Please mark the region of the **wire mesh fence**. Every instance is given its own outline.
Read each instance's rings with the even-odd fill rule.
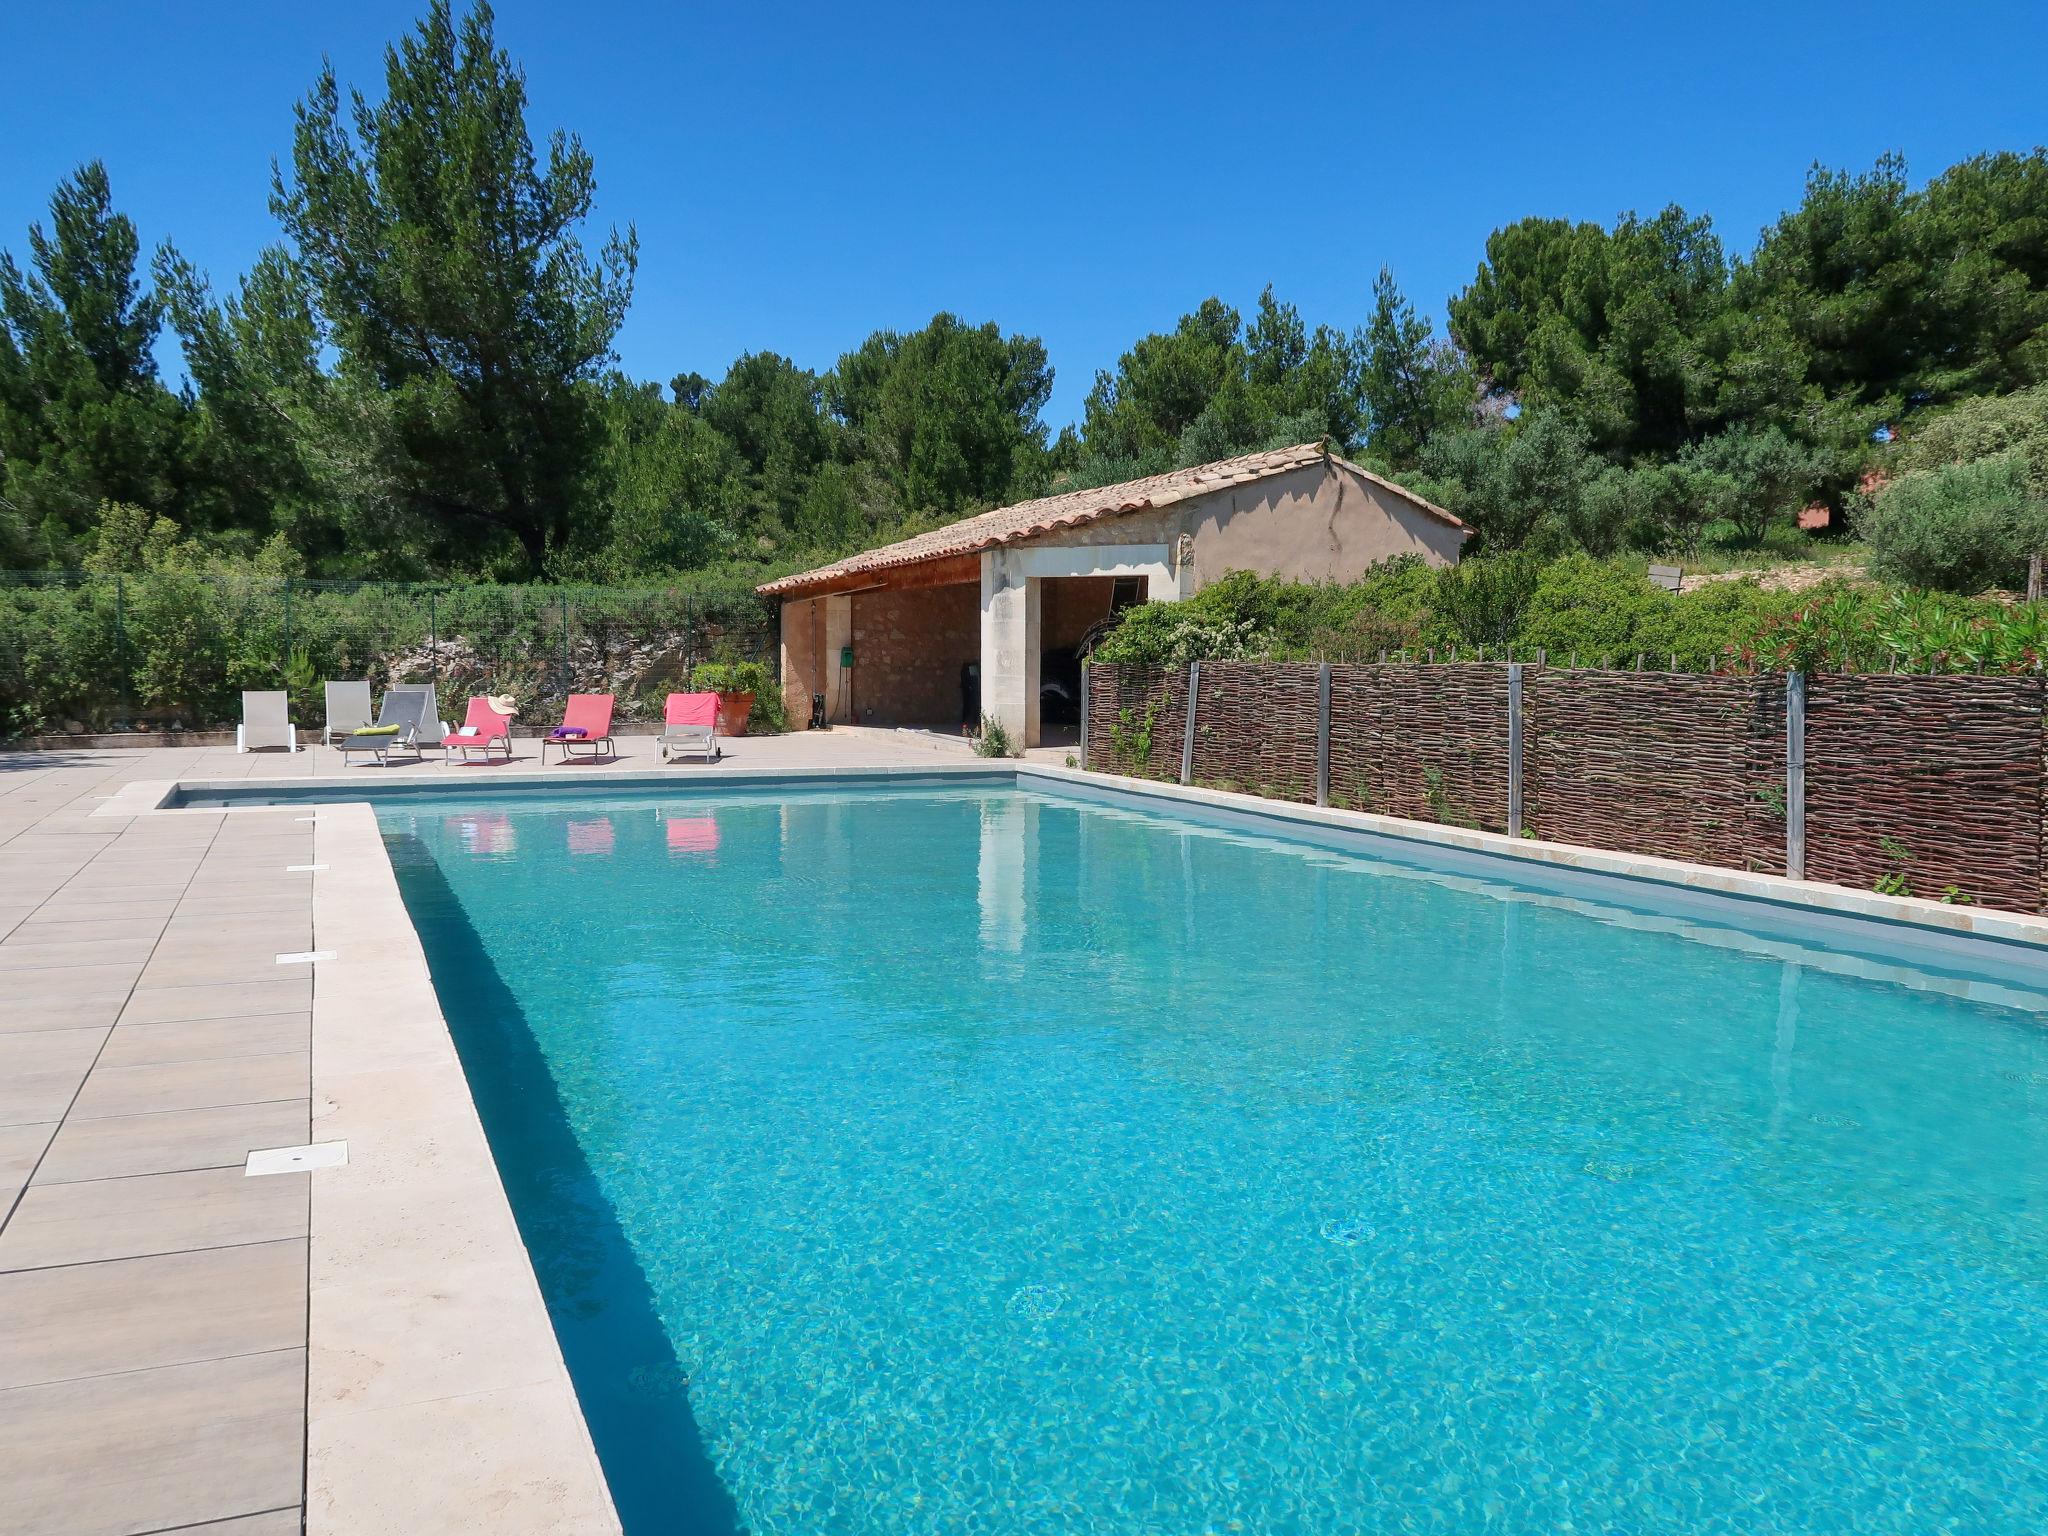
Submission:
[[[612,692],[621,718],[658,717],[663,694],[686,683],[695,665],[714,658],[774,662],[774,623],[769,607],[749,597],[712,597],[686,590],[342,582],[256,576],[232,570],[178,568],[138,575],[0,573],[0,735],[221,727],[238,718],[240,690],[286,688],[301,722],[320,723],[326,679],[368,678],[377,690],[393,682],[434,682],[448,694],[509,693],[528,714],[557,710],[570,692]]]

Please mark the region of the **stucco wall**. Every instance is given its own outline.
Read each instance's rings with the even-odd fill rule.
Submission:
[[[857,593],[852,596],[852,642],[856,657],[851,700],[857,723],[959,725],[961,713],[960,672],[964,663],[981,659],[979,587],[973,584],[955,584],[921,589]]]
[[[1178,582],[1178,591],[1148,591],[1153,600],[1189,595],[1231,570],[1245,569],[1293,580],[1356,580],[1378,563],[1410,552],[1438,565],[1456,563],[1467,534],[1403,496],[1338,465],[1312,464],[1267,480],[1223,488],[1160,511],[1109,517],[1010,546],[1018,550],[1156,544],[1166,547]],[[1182,566],[1183,535],[1189,559]]]
[[[1293,580],[1356,580],[1376,563],[1412,552],[1437,565],[1456,563],[1465,534],[1400,495],[1337,466],[1310,465],[1273,479],[1227,488],[1172,509],[1179,530],[1192,536],[1193,578],[1183,577],[1184,589],[1191,593],[1232,570],[1243,569]]]

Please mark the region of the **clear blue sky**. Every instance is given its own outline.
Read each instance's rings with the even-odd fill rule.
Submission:
[[[596,155],[600,220],[638,226],[642,255],[635,305],[618,347],[630,372],[659,381],[693,367],[715,378],[743,350],[777,349],[821,371],[875,327],[915,327],[941,308],[1044,337],[1058,374],[1050,421],[1075,418],[1095,371],[1212,292],[1247,309],[1268,280],[1312,321],[1358,324],[1382,262],[1427,313],[1470,278],[1489,230],[1528,213],[1598,219],[1675,202],[1710,213],[1734,250],[1796,197],[1811,161],[1861,169],[1887,148],[1905,152],[1918,179],[1969,153],[2048,142],[2048,6],[2037,4],[1371,4],[1258,8],[1208,5],[769,6],[502,0],[498,36],[527,70],[535,132],[570,127]],[[19,252],[57,177],[97,155],[148,245],[169,234],[224,286],[274,233],[266,206],[269,159],[288,150],[292,107],[328,54],[346,83],[381,90],[381,51],[419,12],[403,0],[172,4],[18,0],[0,7],[0,244]]]

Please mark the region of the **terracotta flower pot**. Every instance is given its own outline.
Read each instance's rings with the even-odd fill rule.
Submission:
[[[719,699],[717,730],[722,736],[735,737],[744,735],[755,695],[751,692],[743,693],[720,692]]]

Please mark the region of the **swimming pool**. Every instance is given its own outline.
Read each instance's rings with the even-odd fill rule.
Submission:
[[[385,802],[378,812],[441,999],[628,1531],[728,1532],[2033,1531],[2048,1500],[2047,1027],[2023,986],[1846,957],[1836,947],[1004,785],[872,789]]]

